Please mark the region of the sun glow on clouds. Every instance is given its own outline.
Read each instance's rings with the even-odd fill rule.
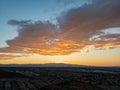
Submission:
[[[35,54],[37,55],[50,56],[54,57],[55,56],[62,56],[64,55],[68,57],[73,55],[75,53],[81,53],[79,54],[86,53],[90,53],[91,51],[102,50],[112,50],[116,48],[120,47],[120,1],[118,0],[105,0],[107,1],[101,0],[93,0],[93,4],[86,4],[81,7],[74,9],[69,10],[69,11],[57,18],[58,24],[59,25],[55,25],[48,21],[42,22],[43,21],[38,21],[34,22],[30,20],[23,20],[19,21],[15,20],[9,20],[8,23],[10,25],[19,27],[18,28],[18,36],[11,40],[7,40],[6,42],[8,46],[9,47],[0,48],[0,58],[1,60],[5,59],[20,58],[28,56],[29,57]]]
[[[20,59],[16,58],[13,60],[4,60],[0,63],[7,64],[13,63],[22,64],[38,64],[53,63],[61,63],[74,64],[89,65],[100,66],[104,66],[108,65],[107,66],[111,65],[114,66],[114,65],[118,66],[120,65],[119,61],[120,55],[119,56],[120,51],[120,47],[119,50],[117,47],[116,49],[108,51],[107,49],[107,51],[101,50],[100,51],[96,50],[93,51],[85,54],[84,52],[80,53],[74,53],[70,55],[58,56],[47,56],[46,58],[46,56],[34,54],[28,57],[20,57],[18,58]]]

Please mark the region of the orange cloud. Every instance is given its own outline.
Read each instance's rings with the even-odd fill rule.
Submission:
[[[25,56],[26,55],[22,55],[15,53],[14,54],[8,53],[0,53],[0,60],[6,60],[10,59],[17,58]]]
[[[83,49],[88,46],[92,46],[96,48],[97,49],[103,49],[101,48],[107,49],[104,47],[115,48],[120,46],[120,34],[110,34],[112,33],[106,34],[103,29],[118,27],[120,27],[120,0],[93,0],[93,4],[85,5],[81,7],[74,9],[71,10],[67,12],[62,16],[58,18],[58,23],[59,27],[47,21],[46,22],[36,21],[38,22],[33,22],[29,20],[24,21],[26,20],[21,21],[13,20],[8,21],[8,24],[12,25],[16,25],[19,26],[18,31],[18,36],[12,40],[5,41],[8,45],[8,47],[2,48],[0,48],[0,53],[14,53],[31,54],[50,55],[68,55],[75,52],[79,52]],[[1,58],[3,57],[5,56],[1,56]]]

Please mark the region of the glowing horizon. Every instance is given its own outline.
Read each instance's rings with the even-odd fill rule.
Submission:
[[[48,2],[39,1],[25,1],[21,0],[20,2],[5,0],[7,1],[0,1],[0,11],[2,14],[0,25],[2,26],[0,29],[1,30],[0,35],[0,64],[33,64],[54,63],[58,63],[77,64],[81,65],[100,66],[120,66],[120,9],[120,0],[83,0],[85,1],[79,0],[65,0],[67,1],[62,0],[60,1],[56,0],[52,0]],[[5,7],[7,3],[8,7]],[[22,8],[22,4],[24,4],[23,6]]]

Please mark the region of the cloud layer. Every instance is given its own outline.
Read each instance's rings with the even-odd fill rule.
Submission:
[[[29,55],[16,54],[15,52],[14,54],[8,53],[0,53],[0,60],[5,60],[17,58],[28,56]]]
[[[13,20],[8,21],[8,24],[12,25],[16,25],[19,27],[18,30],[18,36],[12,40],[5,41],[8,45],[8,47],[2,48],[0,48],[0,53],[14,53],[31,54],[50,55],[68,55],[75,52],[79,52],[84,48],[88,46],[92,46],[96,48],[97,49],[107,47],[114,48],[119,46],[120,44],[120,34],[107,34],[103,32],[103,30],[109,28],[120,27],[120,0],[93,0],[93,4],[84,5],[81,7],[74,9],[71,10],[65,13],[60,17],[58,19],[58,23],[59,27],[53,24],[48,21],[44,22],[39,21],[33,22],[30,20],[25,20],[21,21]],[[2,56],[1,56],[0,57],[1,60]]]

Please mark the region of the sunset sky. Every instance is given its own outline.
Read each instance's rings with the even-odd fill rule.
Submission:
[[[58,63],[77,64],[81,65],[100,66],[120,66],[120,0],[0,0],[0,64],[33,64],[54,63]]]

